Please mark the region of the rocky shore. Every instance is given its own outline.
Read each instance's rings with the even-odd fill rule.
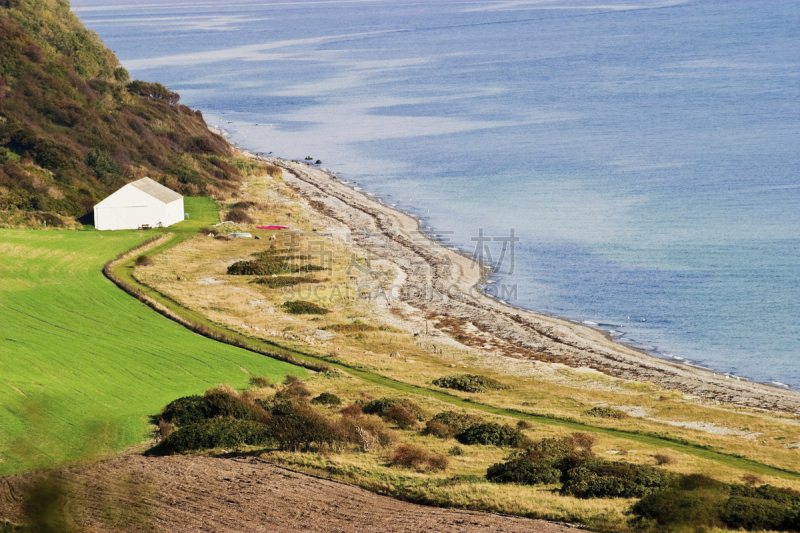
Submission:
[[[722,403],[786,413],[800,414],[800,394],[794,392],[657,358],[615,341],[602,332],[571,321],[518,309],[485,294],[476,288],[485,281],[486,273],[472,259],[423,235],[418,220],[344,184],[332,174],[305,163],[274,158],[258,158],[283,169],[285,182],[296,190],[320,216],[349,229],[352,243],[372,256],[393,264],[398,272],[385,303],[385,312],[415,332],[430,328],[436,333],[469,347],[489,351],[497,355],[589,368],[623,379],[653,383],[667,390],[673,390]]]

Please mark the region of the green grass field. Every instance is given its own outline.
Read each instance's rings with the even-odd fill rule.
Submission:
[[[199,336],[160,315],[113,285],[101,272],[103,263],[157,233],[137,232],[0,230],[0,476],[120,449],[147,439],[150,428],[149,416],[157,414],[166,403],[182,395],[201,393],[210,386],[225,382],[244,388],[252,374],[279,380],[287,373],[306,375],[306,370]],[[209,199],[186,198],[190,220],[168,229],[187,237],[217,217],[216,207]]]

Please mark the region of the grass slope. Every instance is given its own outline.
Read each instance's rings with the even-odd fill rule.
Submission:
[[[0,460],[0,475],[79,458],[110,449],[120,449],[148,438],[149,415],[158,413],[161,407],[176,397],[200,392],[223,381],[242,388],[252,374],[277,380],[288,373],[303,375],[305,370],[260,355],[203,338],[166,319],[118,289],[100,273],[104,262],[155,234],[138,232],[53,231],[0,230]],[[178,241],[217,216],[213,201],[194,197],[186,202],[191,219],[171,228]]]

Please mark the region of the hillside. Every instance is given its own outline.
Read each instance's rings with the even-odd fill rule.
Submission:
[[[186,195],[218,197],[236,186],[239,171],[230,164],[231,147],[220,137],[209,131],[200,112],[179,104],[179,95],[160,84],[129,80],[129,74],[95,33],[85,28],[63,0],[0,0],[0,225],[15,226],[64,225],[90,212],[94,204],[129,181],[148,176]]]

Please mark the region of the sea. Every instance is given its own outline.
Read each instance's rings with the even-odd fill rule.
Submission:
[[[164,83],[239,146],[255,152],[316,163],[367,194],[420,218],[424,231],[490,265],[495,269],[484,290],[512,305],[585,323],[655,356],[782,387],[800,388],[800,3],[793,1],[598,1],[592,0],[424,1],[300,0],[205,2],[174,0],[170,2],[73,0],[73,10],[118,56],[134,78]]]

